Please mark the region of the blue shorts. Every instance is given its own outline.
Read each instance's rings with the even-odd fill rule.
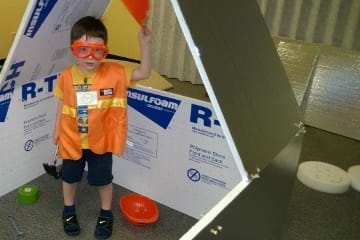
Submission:
[[[87,149],[82,149],[82,156],[80,160],[71,160],[67,159],[63,160],[61,172],[62,179],[63,181],[71,184],[76,183],[81,181],[85,166],[86,161],[88,166],[88,171],[87,180],[90,185],[99,186],[103,186],[111,183],[113,179],[112,170],[112,153],[98,154],[94,153]]]

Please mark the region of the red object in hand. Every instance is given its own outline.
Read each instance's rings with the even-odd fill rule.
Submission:
[[[149,0],[122,0],[125,5],[132,15],[141,26],[145,25],[146,23],[146,18],[148,17],[149,5]]]

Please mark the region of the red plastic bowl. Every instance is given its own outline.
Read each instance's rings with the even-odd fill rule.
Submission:
[[[120,197],[119,204],[121,210],[124,216],[131,224],[138,225],[142,225],[149,224],[153,223],[157,221],[159,217],[159,211],[157,206],[155,202],[149,198],[139,194],[134,193],[128,194]]]
[[[146,225],[146,223],[142,223],[136,222],[130,218],[126,217],[128,216],[124,214],[125,218],[130,224],[138,226],[142,226]]]

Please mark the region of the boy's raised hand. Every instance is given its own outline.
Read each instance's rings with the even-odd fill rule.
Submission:
[[[145,25],[143,26],[142,26],[139,32],[139,37],[140,47],[143,49],[150,46],[151,42],[152,36],[150,29]]]
[[[151,73],[151,37],[151,32],[148,27],[144,25],[139,32],[139,41],[141,52],[141,59],[139,67],[136,68],[132,73],[131,80],[133,81],[146,79],[146,78],[150,77]]]

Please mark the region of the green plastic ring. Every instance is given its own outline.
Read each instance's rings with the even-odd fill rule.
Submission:
[[[32,184],[27,184],[18,188],[17,193],[17,199],[19,203],[24,204],[31,204],[36,203],[39,197],[39,192],[38,187]]]

